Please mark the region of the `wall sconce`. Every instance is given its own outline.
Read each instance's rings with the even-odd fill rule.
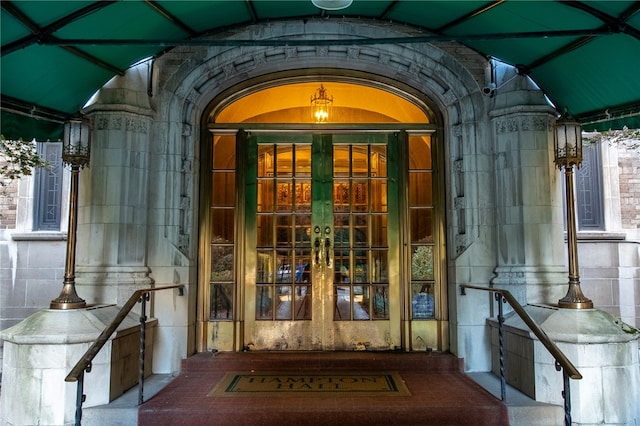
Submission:
[[[317,123],[323,123],[327,122],[329,118],[331,113],[331,109],[333,102],[333,96],[329,96],[322,84],[320,86],[311,97],[312,119]]]
[[[69,227],[68,231],[64,281],[62,290],[59,296],[50,302],[50,309],[76,309],[86,307],[86,302],[77,295],[75,287],[75,265],[77,221],[77,205],[78,193],[79,171],[90,163],[90,128],[87,122],[75,119],[66,123],[64,128],[63,151],[62,157],[64,164],[71,167],[71,175],[69,215]]]
[[[579,123],[564,114],[556,122],[555,127],[554,150],[554,161],[559,169],[564,168],[565,173],[568,253],[569,277],[569,286],[567,294],[557,303],[560,308],[583,309],[593,309],[593,302],[583,295],[580,285],[577,251],[577,239],[575,205],[574,198],[573,169],[574,165],[579,167],[582,161],[582,146],[581,127]]]

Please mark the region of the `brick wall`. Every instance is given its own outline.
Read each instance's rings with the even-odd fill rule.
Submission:
[[[620,189],[621,207],[621,221],[623,229],[640,229],[640,148],[636,147],[619,144],[618,149],[618,160]]]
[[[17,202],[18,196],[18,180],[4,180],[0,186],[0,229],[15,229],[16,225]],[[2,153],[0,153],[0,167],[1,167],[7,164],[6,159]]]

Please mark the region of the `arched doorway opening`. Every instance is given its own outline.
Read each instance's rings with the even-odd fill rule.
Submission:
[[[417,98],[399,90],[368,81],[309,77],[258,84],[229,94],[212,109],[201,152],[201,189],[198,315],[198,347],[202,350],[448,350],[448,318],[446,292],[442,150],[429,108]],[[328,116],[318,123],[311,104],[321,89],[331,107]]]

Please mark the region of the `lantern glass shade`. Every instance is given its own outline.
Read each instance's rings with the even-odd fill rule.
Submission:
[[[89,125],[86,121],[78,120],[72,120],[65,123],[64,129],[63,150],[63,162],[68,165],[83,167],[88,165],[90,157],[90,129]]]
[[[556,123],[555,129],[554,152],[554,160],[558,168],[579,165],[582,161],[582,147],[581,126],[577,121],[559,119]]]
[[[311,106],[312,120],[317,123],[323,123],[328,121],[330,117],[332,104],[333,104],[333,96],[329,96],[325,88],[321,84],[320,86],[311,97]]]

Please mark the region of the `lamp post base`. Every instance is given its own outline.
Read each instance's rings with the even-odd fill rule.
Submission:
[[[66,281],[66,279],[62,290],[58,298],[51,301],[50,305],[50,309],[57,309],[61,310],[78,309],[86,307],[86,301],[78,296],[75,289],[75,283],[72,281]]]
[[[558,307],[562,308],[577,309],[591,309],[594,307],[593,302],[589,299],[582,293],[581,288],[579,282],[569,282],[569,288],[567,294],[563,298],[558,301]]]

